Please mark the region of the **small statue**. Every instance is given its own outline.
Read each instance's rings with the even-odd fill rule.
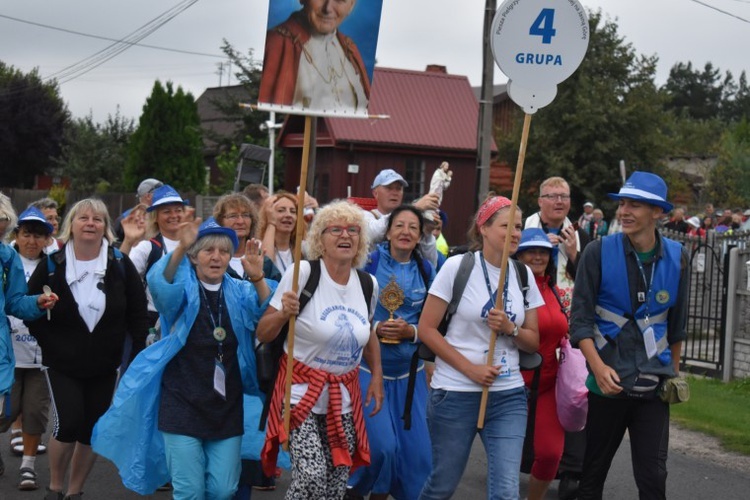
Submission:
[[[431,179],[430,186],[430,192],[438,195],[438,204],[442,204],[443,193],[450,185],[453,173],[449,168],[449,163],[444,161],[437,170],[436,169]]]

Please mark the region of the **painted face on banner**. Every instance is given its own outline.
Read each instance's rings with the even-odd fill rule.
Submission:
[[[310,24],[319,34],[328,34],[334,32],[344,20],[351,12],[355,4],[355,0],[301,0],[304,9]]]

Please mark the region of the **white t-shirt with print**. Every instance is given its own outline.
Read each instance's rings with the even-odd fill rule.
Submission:
[[[370,319],[368,310],[356,270],[352,269],[348,283],[341,285],[333,281],[326,269],[325,265],[321,260],[321,272],[319,284],[312,297],[296,320],[295,327],[294,358],[313,368],[322,370],[338,375],[342,375],[356,368],[360,362],[363,349],[370,337]],[[283,293],[292,289],[293,267],[289,267],[284,274],[270,303],[276,310],[282,310],[281,299]],[[313,408],[313,413],[326,415],[329,397],[326,388]],[[299,269],[299,284],[298,293],[302,290],[310,274],[310,263],[302,260]],[[301,400],[307,389],[308,384],[293,384],[290,403],[295,404]],[[342,411],[346,413],[351,411],[351,397],[344,386],[340,383],[342,395]],[[378,295],[378,283],[371,275],[373,282],[373,293],[370,310],[374,311]]]
[[[478,252],[474,256],[474,265],[469,279],[455,314],[452,318],[445,338],[448,343],[474,364],[485,364],[491,333],[486,321],[489,309],[494,307],[495,299],[490,297]],[[495,365],[501,365],[500,374],[489,390],[494,391],[507,390],[522,386],[524,382],[520,373],[518,350],[512,338],[502,335],[497,338],[493,360]],[[510,318],[520,327],[525,319],[525,311],[543,306],[544,300],[537,286],[531,270],[527,268],[529,289],[526,298],[529,305],[524,309],[523,294],[519,287],[515,266],[509,262],[508,285],[508,297],[505,308]],[[482,387],[474,382],[440,358],[436,358],[434,374],[431,383],[431,387],[446,390],[465,392],[481,391]],[[458,255],[447,259],[430,288],[429,293],[449,303],[451,299],[454,280],[463,256]],[[498,286],[500,275],[500,268],[493,266],[485,261],[490,286],[494,294]]]
[[[148,258],[151,252],[152,244],[150,240],[145,240],[140,242],[132,248],[128,256],[141,276],[145,284],[146,276],[146,269],[148,262]],[[162,236],[164,242],[163,255],[173,251],[179,244],[179,240],[172,240]],[[147,286],[146,291],[148,302],[148,311],[156,311],[150,291]]]

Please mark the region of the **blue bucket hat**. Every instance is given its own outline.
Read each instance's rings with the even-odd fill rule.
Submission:
[[[43,213],[38,209],[34,207],[29,207],[23,212],[19,216],[17,224],[17,228],[20,228],[21,224],[26,223],[35,223],[42,224],[46,228],[48,233],[50,234],[54,231],[54,227],[47,221]]]
[[[404,187],[408,187],[408,183],[401,175],[392,169],[385,169],[380,171],[374,180],[371,189],[374,189],[379,186],[384,186],[389,185],[395,182],[400,182]]]
[[[541,228],[529,228],[522,231],[520,240],[517,251],[518,253],[531,248],[544,248],[552,251],[553,247],[548,238],[546,233]]]
[[[673,205],[666,200],[667,196],[667,186],[663,179],[654,173],[635,171],[627,180],[618,193],[608,193],[609,197],[617,200],[625,198],[641,201],[656,206],[660,207],[666,212],[673,210]]]
[[[152,205],[145,210],[150,213],[160,206],[176,203],[187,205],[188,204],[187,200],[183,200],[177,191],[171,186],[166,184],[160,187],[159,187],[153,192]]]
[[[221,235],[229,237],[232,242],[233,250],[236,251],[239,243],[236,233],[233,229],[219,225],[213,217],[210,217],[200,225],[197,237],[197,240],[209,235]]]

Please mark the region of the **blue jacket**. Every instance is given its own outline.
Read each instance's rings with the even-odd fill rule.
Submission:
[[[33,320],[40,317],[45,313],[37,305],[38,295],[27,296],[27,284],[22,263],[17,253],[9,246],[0,242],[0,306],[2,306],[3,313],[0,319],[0,398],[9,394],[14,381],[15,356],[12,346],[9,322],[7,315],[11,315],[24,320]],[[6,413],[10,407],[5,407]]]
[[[654,262],[653,271],[643,278],[651,283],[651,292],[644,303],[640,304],[635,311],[634,318],[642,333],[649,328],[653,330],[656,343],[656,353],[660,362],[665,366],[671,364],[671,353],[667,340],[667,317],[669,310],[677,301],[679,280],[675,279],[680,273],[682,248],[680,244],[662,237],[663,257]],[[623,284],[628,282],[627,269],[622,241],[622,232],[602,239],[602,267],[601,284],[596,309],[595,343],[600,351],[608,345],[607,339],[615,339],[625,325],[631,318],[632,305],[629,293],[623,293]]]
[[[95,452],[111,460],[118,467],[124,486],[143,495],[152,493],[169,479],[163,439],[158,427],[158,414],[162,375],[168,363],[184,346],[198,313],[200,303],[199,284],[194,271],[186,256],[180,264],[171,284],[162,276],[171,255],[170,253],[158,261],[147,274],[148,284],[161,319],[163,338],[140,353],[131,364],[120,381],[111,406],[96,424],[92,437],[92,446]],[[254,348],[255,327],[277,285],[274,281],[267,281],[272,294],[261,304],[254,287],[249,282],[237,280],[225,275],[222,286],[231,321],[239,343],[237,355],[245,394],[260,395],[257,384]]]
[[[383,242],[370,254],[364,270],[375,276],[381,291],[387,286],[393,276],[404,294],[404,302],[394,313],[394,318],[400,318],[408,323],[416,326],[430,286],[435,276],[435,271],[429,260],[423,259],[423,271],[419,270],[417,262],[413,257],[408,263],[400,263],[391,257],[388,242]],[[398,344],[381,344],[381,362],[384,375],[388,377],[398,377],[408,373],[412,354],[418,345],[408,341],[404,341]],[[383,305],[378,301],[372,321],[388,321],[390,314]],[[422,271],[427,276],[427,283],[422,279]],[[364,359],[361,363],[366,366]]]

